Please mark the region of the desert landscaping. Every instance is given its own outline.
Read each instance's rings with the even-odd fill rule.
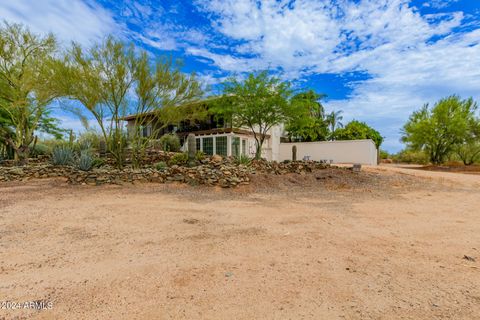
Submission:
[[[17,0],[0,2],[0,320],[49,319],[87,320],[230,319],[391,320],[480,319],[480,64],[480,9],[472,0],[383,0],[205,1]]]
[[[477,175],[413,170],[391,165],[365,167],[359,172],[334,167],[315,170],[310,174],[287,173],[282,175],[251,174],[251,184],[226,189],[219,186],[192,186],[175,182],[92,186],[66,184],[64,177],[2,182],[0,188],[0,290],[2,298],[16,302],[33,301],[50,303],[50,309],[1,309],[0,319],[360,319],[474,319],[480,312],[480,219],[478,212],[480,179]]]

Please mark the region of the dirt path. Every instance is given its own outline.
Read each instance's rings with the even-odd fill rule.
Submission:
[[[0,310],[0,319],[126,319],[474,319],[480,314],[480,177],[420,171],[387,167],[367,168],[362,174],[325,172],[309,177],[257,177],[254,181],[257,186],[230,190],[155,184],[107,187],[68,186],[57,180],[0,184],[0,299],[19,302],[37,300],[53,302],[52,310]],[[476,261],[463,260],[464,255],[475,257]]]

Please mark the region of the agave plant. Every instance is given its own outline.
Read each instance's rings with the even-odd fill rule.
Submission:
[[[72,148],[66,145],[62,145],[60,146],[56,146],[52,151],[52,161],[54,165],[69,165],[73,164],[74,160],[74,153]]]
[[[85,150],[83,151],[81,151],[79,158],[78,156],[77,164],[77,168],[83,171],[89,171],[93,168],[95,160],[91,153]]]

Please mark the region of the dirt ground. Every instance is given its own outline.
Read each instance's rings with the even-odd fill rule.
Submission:
[[[254,177],[252,185],[230,190],[178,185],[70,186],[60,180],[41,180],[0,184],[0,303],[33,301],[51,303],[51,309],[40,310],[0,308],[0,318],[11,319],[478,319],[480,312],[480,176],[415,170],[382,165],[355,173],[345,170],[322,170],[312,175],[262,176]]]

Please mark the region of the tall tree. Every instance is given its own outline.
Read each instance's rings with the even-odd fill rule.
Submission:
[[[135,75],[135,100],[133,107],[132,113],[136,114],[134,125],[130,134],[132,149],[132,161],[135,166],[139,166],[144,153],[152,138],[157,137],[159,131],[166,126],[186,120],[196,120],[203,119],[206,115],[206,110],[200,107],[196,109],[197,104],[193,103],[202,95],[200,84],[196,79],[195,74],[187,75],[181,71],[181,64],[175,63],[169,58],[158,59],[153,65],[150,61],[146,52],[142,52],[137,60],[137,65]],[[144,137],[141,130],[146,126],[151,127],[151,132],[150,136]],[[194,106],[189,108],[190,104]]]
[[[231,78],[224,83],[224,91],[223,98],[219,100],[215,107],[216,111],[227,119],[231,119],[233,126],[238,127],[246,126],[252,131],[256,144],[256,151],[255,158],[260,159],[263,144],[266,138],[268,131],[274,126],[281,123],[286,123],[292,116],[292,109],[289,100],[292,94],[289,83],[280,81],[279,78],[269,76],[268,70],[255,74],[252,73],[243,81],[235,77]]]
[[[68,56],[68,64],[70,66],[67,90],[71,99],[81,102],[94,117],[106,142],[107,150],[114,158],[118,168],[122,168],[124,163],[127,134],[123,124],[124,117],[129,113],[136,114],[135,124],[130,133],[130,139],[134,165],[138,167],[142,158],[142,153],[159,127],[153,128],[153,122],[159,119],[165,125],[194,116],[184,108],[177,106],[194,101],[201,95],[200,85],[193,74],[189,76],[181,72],[180,66],[169,59],[159,59],[152,64],[146,51],[138,53],[133,45],[128,45],[112,37],[108,37],[103,43],[97,44],[88,50],[83,49],[79,44],[73,44]],[[143,137],[142,130],[144,126],[152,126],[152,133],[150,137]]]
[[[333,111],[327,115],[327,121],[329,125],[330,129],[330,140],[333,140],[335,137],[335,133],[336,129],[341,128],[343,127],[343,123],[340,121],[344,120],[342,115],[343,111],[341,110],[337,110],[339,111]]]
[[[56,71],[59,66],[59,62],[55,57],[57,44],[55,38],[52,34],[43,37],[32,33],[26,28],[19,24],[9,24],[6,21],[0,29],[0,109],[11,125],[14,134],[6,133],[5,124],[3,129],[5,141],[12,147],[15,153],[15,159],[22,164],[28,159],[32,145],[35,141],[35,134],[37,130],[50,127],[54,123],[48,117],[48,112],[51,101],[63,95],[56,82]]]
[[[122,168],[124,164],[126,141],[126,133],[123,127],[123,118],[127,112],[129,92],[133,89],[137,62],[133,45],[128,46],[110,36],[103,43],[97,44],[86,51],[78,44],[74,44],[69,54],[70,76],[68,89],[70,98],[80,101],[95,118],[104,138],[109,152],[115,160],[118,168]]]
[[[293,117],[286,126],[286,130],[290,140],[311,141],[323,141],[327,139],[328,131],[328,124],[325,117],[325,112],[320,100],[326,95],[319,94],[312,90],[308,90],[297,94],[291,99],[292,108],[297,116]]]
[[[429,156],[432,163],[439,164],[445,161],[448,155],[454,151],[455,147],[462,144],[470,138],[474,125],[478,120],[475,119],[475,113],[477,109],[477,104],[471,99],[461,100],[460,97],[454,95],[440,100],[431,109],[427,103],[419,110],[413,113],[403,128],[403,134],[402,141],[406,143],[409,148],[419,151],[425,151]]]

